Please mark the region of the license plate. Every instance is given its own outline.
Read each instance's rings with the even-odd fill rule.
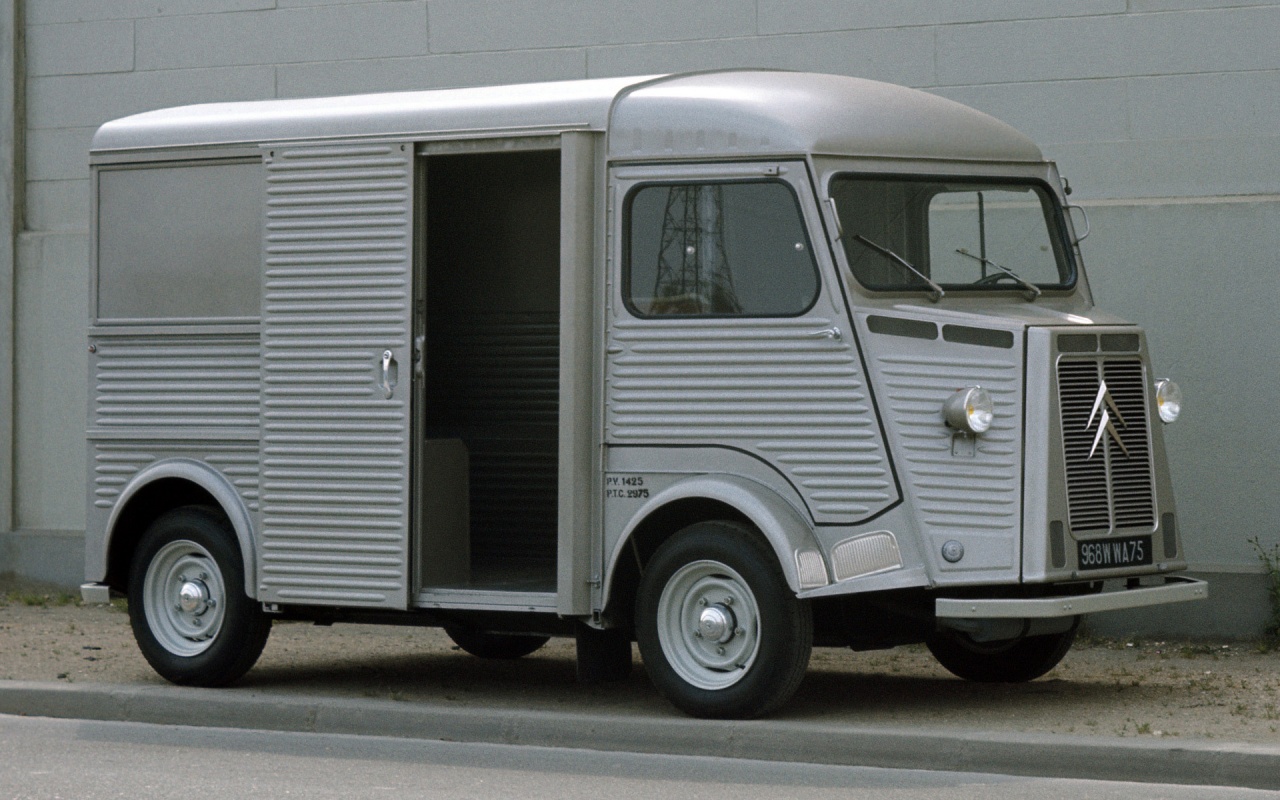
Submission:
[[[1151,535],[1124,538],[1078,542],[1078,562],[1080,570],[1094,570],[1119,568],[1133,566],[1149,565],[1153,563]]]

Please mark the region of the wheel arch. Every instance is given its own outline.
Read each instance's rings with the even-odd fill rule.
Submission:
[[[772,549],[790,589],[798,594],[802,590],[796,553],[801,550],[822,551],[813,534],[811,523],[791,504],[767,486],[739,476],[698,476],[681,481],[659,492],[636,511],[607,557],[603,593],[607,615],[617,616],[620,609],[629,620],[630,608],[626,601],[634,595],[642,567],[662,543],[681,529],[699,522],[724,519],[746,523],[758,530]]]
[[[124,488],[108,519],[106,527],[106,584],[119,591],[126,591],[132,555],[146,530],[154,520],[172,509],[189,505],[206,505],[216,507],[224,514],[235,533],[244,568],[246,596],[254,597],[257,580],[257,562],[254,548],[253,522],[242,498],[227,478],[210,466],[194,459],[174,458],[156,462],[135,475]]]

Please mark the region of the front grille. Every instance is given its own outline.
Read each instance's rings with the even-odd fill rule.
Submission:
[[[1057,365],[1070,525],[1073,533],[1102,533],[1120,529],[1154,527],[1154,506],[1145,374],[1140,358],[1062,358]],[[1104,411],[1123,447],[1104,429]],[[1095,412],[1104,380],[1112,405],[1103,400]]]

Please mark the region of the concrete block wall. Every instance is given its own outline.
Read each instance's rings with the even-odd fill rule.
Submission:
[[[1100,305],[1148,327],[1157,371],[1179,380],[1187,393],[1184,420],[1167,429],[1183,530],[1197,570],[1217,577],[1226,595],[1203,611],[1142,622],[1150,630],[1181,626],[1191,632],[1256,633],[1266,613],[1259,562],[1246,539],[1277,542],[1279,426],[1271,424],[1278,394],[1272,362],[1280,349],[1274,310],[1280,281],[1280,4],[1258,0],[913,0],[891,3],[868,0],[525,0],[0,0],[0,27],[11,22],[16,68],[7,78],[18,99],[9,101],[19,152],[8,152],[8,171],[19,179],[11,290],[0,267],[0,322],[15,326],[11,348],[0,348],[0,365],[14,373],[4,423],[14,429],[0,459],[0,573],[15,567],[64,576],[67,565],[47,564],[56,548],[30,544],[74,541],[84,518],[85,314],[88,213],[87,150],[94,127],[113,117],[173,104],[579,78],[738,66],[758,66],[843,73],[918,87],[988,111],[1034,137],[1071,180],[1093,226],[1084,254]]]

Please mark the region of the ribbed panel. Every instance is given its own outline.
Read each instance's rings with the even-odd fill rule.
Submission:
[[[1125,528],[1151,528],[1154,524],[1154,506],[1144,369],[1139,358],[1102,359],[1062,359],[1057,365],[1070,520],[1072,532],[1102,532]],[[1090,425],[1090,417],[1103,379],[1123,421],[1112,420],[1128,455],[1105,433],[1094,450],[1100,422],[1101,408]]]
[[[711,444],[732,446],[758,455],[781,470],[801,492],[818,522],[853,522],[880,511],[896,498],[887,467],[887,462],[856,354],[848,342],[820,335],[833,324],[828,319],[806,318],[790,320],[759,320],[619,321],[614,328],[614,341],[624,351],[611,360],[607,424],[611,443]]]
[[[556,549],[556,492],[559,424],[560,326],[555,314],[492,313],[448,320],[450,330],[430,338],[427,417],[467,443],[471,462],[471,555],[478,565],[515,561],[554,561]]]
[[[115,505],[125,487],[139,471],[160,459],[174,457],[185,457],[208,463],[225,476],[236,488],[250,511],[258,511],[259,487],[258,452],[256,443],[222,445],[205,443],[191,444],[164,444],[149,446],[144,450],[135,443],[98,442],[92,447],[94,507],[108,509]]]
[[[407,602],[407,559],[410,366],[409,362],[412,204],[412,151],[399,145],[364,144],[278,149],[267,161],[266,261],[263,324],[262,599],[403,607]],[[381,354],[388,349],[396,353],[400,382],[390,400],[379,387]]]
[[[1073,361],[1063,359],[1058,366],[1059,393],[1069,502],[1070,527],[1075,531],[1107,531],[1111,528],[1110,501],[1105,455],[1096,455],[1090,460],[1089,455],[1097,431],[1088,427],[1089,416],[1099,388],[1098,364],[1095,360]]]
[[[1115,359],[1104,362],[1103,373],[1111,394],[1126,423],[1118,430],[1128,452],[1128,458],[1119,453],[1111,453],[1110,466],[1115,528],[1153,527],[1155,520],[1150,446],[1144,372],[1141,362],[1137,359]]]
[[[457,424],[491,424],[495,418],[503,420],[503,427],[513,425],[558,426],[559,324],[555,313],[541,314],[492,314],[476,315],[464,320],[451,320],[449,333],[432,339],[436,346],[429,355],[431,359],[432,399],[428,401],[436,417]],[[437,401],[435,396],[442,394],[448,398],[448,402]]]
[[[100,428],[190,428],[257,427],[259,411],[260,359],[257,338],[238,336],[171,336],[161,337],[99,337],[95,339],[96,355],[92,360],[94,371],[94,424]]]
[[[244,500],[249,511],[255,512],[260,510],[260,454],[256,448],[249,452],[211,452],[203,459],[230,481]]]
[[[956,357],[930,342],[921,346],[938,352],[938,356],[883,356],[876,361],[883,386],[882,408],[886,408],[887,421],[900,445],[899,452],[923,527],[927,533],[975,532],[1006,537],[1015,542],[1020,530],[1020,504],[1022,405],[1020,393],[1021,370],[1016,349],[1011,351],[1007,361]],[[942,423],[941,404],[958,388],[976,385],[985,388],[993,398],[996,413],[991,428],[976,438],[976,451],[972,457],[958,457],[952,454],[952,434]]]
[[[147,465],[156,461],[158,457],[155,452],[140,449],[136,444],[97,443],[92,447],[94,507],[108,509],[116,504],[124,488],[134,475]]]

